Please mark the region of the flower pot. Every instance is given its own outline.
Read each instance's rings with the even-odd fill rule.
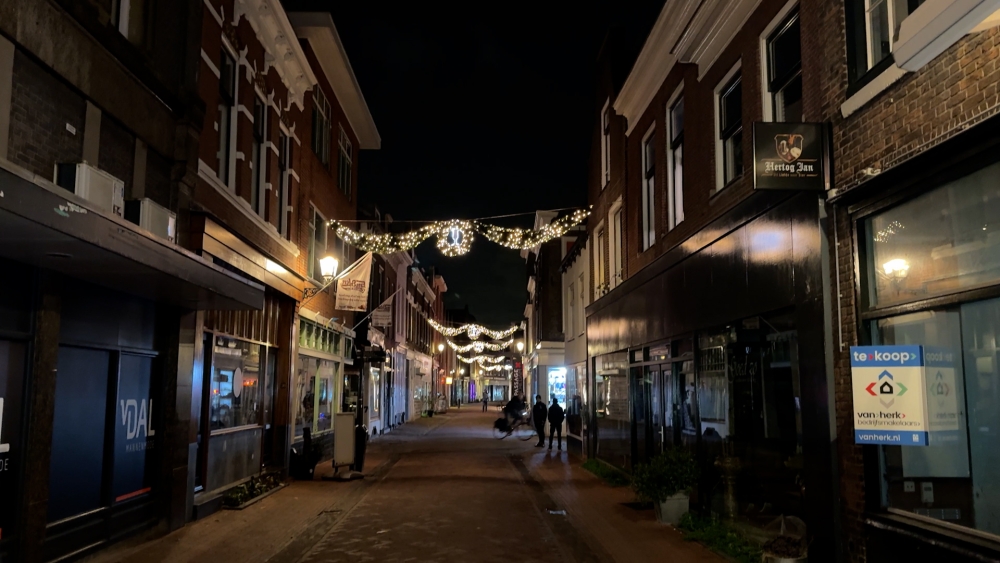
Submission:
[[[654,503],[654,511],[659,522],[665,524],[669,524],[675,526],[679,525],[681,519],[689,510],[689,496],[684,493],[678,493],[659,503]]]

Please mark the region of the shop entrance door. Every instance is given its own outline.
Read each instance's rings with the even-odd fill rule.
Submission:
[[[648,372],[647,368],[635,367],[630,369],[630,398],[632,425],[631,443],[632,442],[630,465],[633,469],[635,465],[648,461],[652,446],[652,442],[654,434],[651,424],[651,401],[652,373]]]
[[[652,446],[651,455],[661,452],[665,446],[674,444],[673,428],[673,399],[671,369],[668,364],[649,367],[650,392],[651,426],[651,442]]]

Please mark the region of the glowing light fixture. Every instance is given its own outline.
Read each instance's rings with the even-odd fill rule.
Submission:
[[[907,276],[910,266],[906,260],[897,258],[889,261],[883,264],[883,269],[886,275],[895,278],[904,278]]]

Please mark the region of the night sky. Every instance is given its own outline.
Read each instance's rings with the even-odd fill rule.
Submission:
[[[660,0],[624,6],[610,2],[574,5],[567,3],[498,3],[474,12],[448,9],[456,4],[411,3],[407,8],[395,3],[355,2],[296,4],[289,7],[330,10],[382,139],[382,149],[360,152],[359,189],[361,205],[375,205],[398,222],[458,218],[468,219],[527,212],[532,214],[494,221],[509,226],[531,227],[534,210],[585,206],[590,137],[598,111],[595,98],[596,58],[610,25],[630,25],[644,38],[664,1]],[[506,249],[478,237],[468,255],[446,259],[433,247],[433,238],[416,250],[422,266],[436,266],[448,284],[447,307],[468,307],[480,323],[500,328],[521,320],[526,300],[525,262],[517,251]]]

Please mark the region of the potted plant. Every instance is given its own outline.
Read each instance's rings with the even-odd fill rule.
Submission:
[[[681,518],[689,509],[689,492],[697,480],[698,470],[696,462],[689,451],[680,447],[669,447],[645,464],[641,464],[634,468],[631,485],[640,501],[652,502],[659,522],[676,526],[680,523]]]

